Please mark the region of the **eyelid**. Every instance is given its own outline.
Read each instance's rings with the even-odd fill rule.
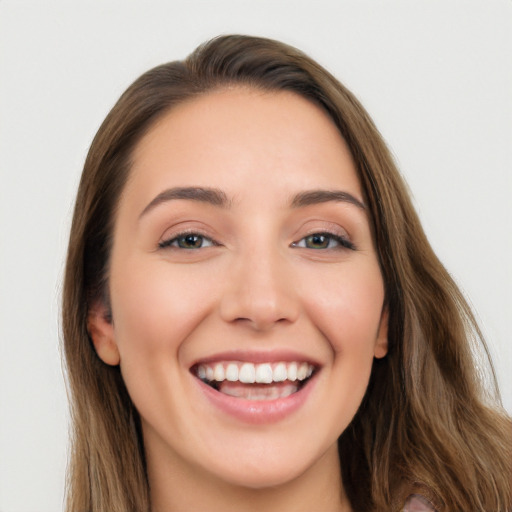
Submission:
[[[346,230],[339,225],[335,223],[322,221],[321,223],[316,224],[312,227],[306,229],[305,233],[302,236],[304,237],[319,233],[330,234],[334,236],[339,236],[350,240],[350,237]]]

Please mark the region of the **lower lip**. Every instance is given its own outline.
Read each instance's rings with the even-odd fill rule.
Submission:
[[[209,401],[217,408],[240,421],[252,424],[263,424],[277,422],[291,415],[300,409],[306,402],[316,382],[316,377],[314,374],[302,388],[286,397],[273,400],[247,400],[227,395],[214,389],[202,381],[195,377],[194,378],[203,393]]]

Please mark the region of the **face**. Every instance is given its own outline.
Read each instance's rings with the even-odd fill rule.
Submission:
[[[100,357],[109,364],[119,364],[131,398],[140,413],[147,456],[150,468],[179,467],[185,472],[252,488],[279,485],[316,468],[327,454],[336,454],[337,438],[351,421],[366,390],[373,359],[386,355],[386,315],[383,311],[384,289],[362,191],[349,150],[333,123],[318,107],[291,92],[267,93],[245,89],[231,89],[210,93],[175,107],[151,129],[136,148],[131,175],[120,200],[115,224],[109,281],[113,324],[94,316],[90,322],[93,340]]]

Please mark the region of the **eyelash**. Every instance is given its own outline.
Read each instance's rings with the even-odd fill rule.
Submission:
[[[206,240],[210,243],[207,247],[220,245],[210,238],[198,232],[191,231],[187,232],[179,233],[172,238],[159,242],[158,246],[162,249],[170,247],[178,249],[191,250],[195,250],[200,249],[205,247],[201,243],[201,247],[183,247],[179,245],[180,242],[188,237],[194,237],[201,240],[201,242]]]
[[[314,250],[341,250],[345,249],[354,250],[356,249],[355,245],[349,240],[343,236],[328,232],[314,232],[302,238],[297,242],[292,242],[291,247],[298,248],[302,248]],[[161,249],[172,247],[177,249],[192,250],[202,249],[206,247],[218,246],[219,244],[210,238],[197,232],[191,231],[177,234],[177,235],[170,239],[159,242],[158,246]],[[326,239],[327,243],[327,247],[314,248],[305,246],[307,240],[315,237],[321,237]],[[180,241],[184,241],[188,237],[194,237],[202,244],[198,247],[184,247],[179,245]],[[334,247],[329,247],[333,241],[338,245]],[[205,246],[202,243],[207,240],[209,244]],[[304,245],[298,245],[304,241]]]
[[[309,249],[316,250],[345,250],[343,249],[355,250],[356,248],[354,244],[349,240],[343,236],[329,232],[314,232],[304,237],[297,242],[292,243],[292,247],[296,247]],[[325,237],[328,242],[328,247],[315,248],[299,245],[303,241],[305,241],[315,237]],[[333,241],[338,245],[334,247],[329,247]]]

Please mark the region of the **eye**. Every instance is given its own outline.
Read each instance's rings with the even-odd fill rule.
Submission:
[[[164,248],[169,247],[183,249],[199,249],[212,246],[217,245],[214,241],[209,238],[197,233],[184,233],[177,236],[171,239],[165,240],[159,243],[159,248]]]
[[[292,244],[293,247],[297,247],[317,250],[343,248],[355,250],[354,244],[344,237],[330,233],[324,232],[311,234]]]

